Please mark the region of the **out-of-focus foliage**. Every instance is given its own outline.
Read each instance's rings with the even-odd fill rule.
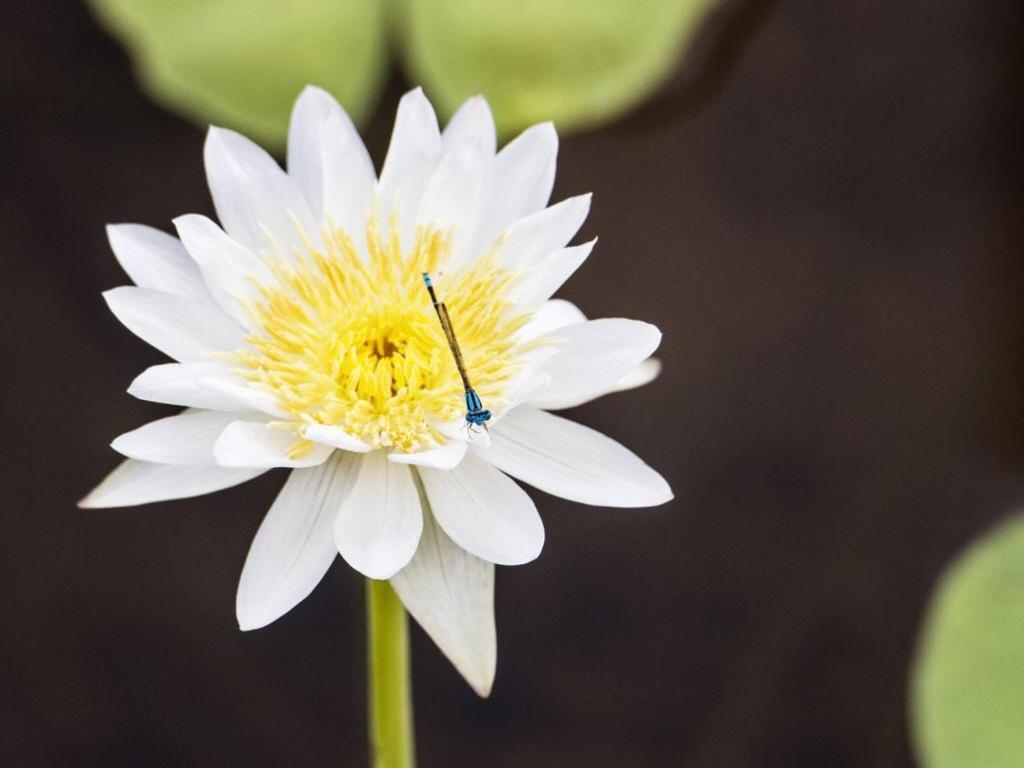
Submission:
[[[930,608],[912,681],[912,714],[915,740],[924,768],[1019,768],[1024,765],[1024,520],[1018,520],[990,534],[967,551],[944,577]]]
[[[125,42],[137,62],[143,83],[157,100],[201,122],[215,122],[235,127],[268,144],[283,145],[291,104],[304,85],[317,84],[335,94],[357,122],[368,116],[388,68],[387,38],[391,38],[413,84],[423,84],[445,118],[469,95],[483,91],[492,105],[499,128],[505,136],[537,121],[554,119],[561,131],[591,125],[623,113],[657,88],[672,71],[709,8],[720,0],[429,0],[89,0],[110,29]]]
[[[593,124],[623,113],[650,94],[672,71],[696,26],[716,0],[521,0],[498,2],[475,0],[405,0],[404,57],[411,75],[423,83],[444,112],[451,112],[469,95],[479,91],[486,95],[504,132],[521,129],[540,120],[553,119],[561,131]]]
[[[387,49],[384,0],[90,0],[102,19],[126,44],[135,59],[143,84],[158,101],[204,124],[211,122],[232,126],[265,143],[283,147],[290,111],[298,94],[306,84],[316,84],[335,94],[356,121],[368,117],[387,70]]]

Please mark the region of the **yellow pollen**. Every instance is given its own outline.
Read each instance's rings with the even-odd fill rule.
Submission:
[[[385,237],[380,236],[374,218],[366,226],[366,254],[360,254],[349,234],[337,227],[325,233],[323,250],[313,248],[273,267],[276,282],[258,286],[261,299],[246,306],[259,329],[245,338],[249,346],[233,355],[244,379],[273,393],[280,408],[293,418],[278,425],[297,431],[307,424],[332,425],[375,447],[389,446],[406,453],[444,444],[441,425],[460,422],[465,416],[464,393],[457,369],[421,277],[421,272],[433,272],[439,295],[447,304],[472,384],[488,409],[503,406],[511,376],[522,366],[521,357],[528,347],[515,338],[531,314],[516,311],[506,296],[517,275],[501,267],[493,251],[464,267],[446,268],[451,252],[451,233],[431,227],[419,228],[410,251],[404,253],[395,221]],[[292,457],[300,457],[313,446],[300,438],[291,448]]]

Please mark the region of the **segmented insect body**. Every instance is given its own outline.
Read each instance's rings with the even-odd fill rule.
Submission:
[[[486,422],[490,420],[492,416],[491,412],[483,407],[482,401],[472,386],[469,379],[451,321],[445,304],[438,300],[429,273],[422,273],[422,277],[431,299],[434,308],[437,314],[463,384],[466,408],[465,420],[468,428],[480,428],[487,429]]]

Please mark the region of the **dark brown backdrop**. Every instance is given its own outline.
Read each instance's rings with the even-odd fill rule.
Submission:
[[[726,29],[726,55],[689,86],[678,84],[641,112],[613,127],[563,142],[557,197],[593,189],[597,201],[585,234],[602,236],[594,257],[564,292],[592,316],[636,316],[661,325],[666,374],[646,391],[609,397],[572,414],[632,446],[671,479],[677,500],[664,508],[630,511],[583,508],[538,494],[549,537],[540,561],[498,574],[499,669],[493,698],[480,702],[418,630],[414,642],[419,747],[422,766],[908,766],[905,683],[922,608],[942,565],[970,538],[1016,508],[1024,494],[1020,234],[1020,13],[1017,1],[781,3]],[[130,510],[78,511],[73,503],[116,463],[109,439],[167,410],[122,394],[130,379],[159,356],[118,326],[100,301],[100,290],[125,282],[104,241],[104,222],[138,221],[166,227],[175,214],[210,208],[201,165],[202,131],[154,106],[135,87],[125,55],[75,3],[9,3],[3,26],[0,234],[3,490],[0,544],[0,755],[16,766],[361,765],[365,755],[362,591],[356,575],[340,565],[299,609],[265,630],[242,635],[233,623],[234,588],[249,542],[282,477],[279,473],[215,496]],[[367,138],[379,161],[401,84],[397,77]]]

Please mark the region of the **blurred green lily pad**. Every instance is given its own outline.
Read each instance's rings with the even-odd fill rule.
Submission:
[[[405,59],[411,76],[421,81],[443,112],[450,113],[467,97],[479,91],[487,96],[502,132],[508,133],[542,120],[553,120],[561,131],[589,126],[618,116],[650,95],[672,72],[696,27],[717,0],[517,0],[513,2],[481,2],[477,0],[407,0]]]
[[[422,84],[445,118],[466,98],[481,91],[490,100],[500,132],[507,135],[537,121],[554,120],[561,131],[593,125],[618,116],[641,101],[667,79],[708,10],[720,0],[516,0],[295,0],[286,3],[269,0],[89,0],[101,19],[123,40],[136,61],[142,82],[158,101],[202,123],[223,123],[279,148],[285,141],[290,106],[305,84],[317,84],[334,94],[357,122],[367,118],[384,81],[388,65],[388,36],[395,42],[411,83]]]
[[[100,17],[125,43],[135,59],[143,84],[159,102],[203,124],[212,122],[234,127],[261,141],[279,147],[284,144],[290,111],[298,94],[306,84],[316,84],[335,94],[356,121],[368,117],[387,71],[387,44],[384,17],[386,0],[126,0],[90,0]]]
[[[993,532],[971,547],[944,576],[929,611],[912,680],[912,723],[917,750],[924,768],[1019,768],[1024,765],[1024,520],[1018,520]]]

